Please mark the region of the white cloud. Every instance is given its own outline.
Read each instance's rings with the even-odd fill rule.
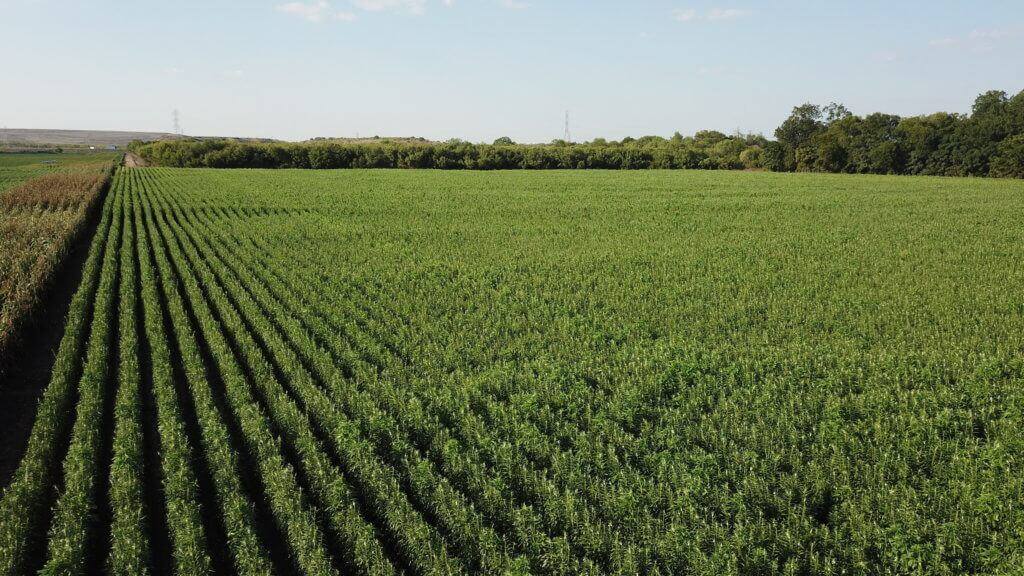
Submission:
[[[328,21],[352,21],[358,19],[357,12],[387,13],[418,17],[426,12],[428,5],[441,5],[447,8],[454,8],[458,0],[332,0],[310,0],[306,1],[293,1],[277,5],[275,9],[279,12],[291,15],[313,23],[320,23]],[[524,10],[532,5],[525,0],[493,0],[499,5],[507,9]],[[335,8],[335,4],[347,4],[349,10],[340,10]]]
[[[228,78],[238,79],[244,77],[244,71],[240,69],[233,69],[224,71],[223,75]]]
[[[996,29],[976,29],[962,37],[947,37],[931,40],[928,45],[934,48],[956,48],[977,53],[985,53],[994,50],[997,43],[1019,36],[1024,30],[1019,28],[998,28]]]
[[[703,14],[698,13],[694,8],[687,9],[680,8],[672,10],[672,18],[677,21],[684,22],[690,22],[702,20],[714,22],[741,19],[753,15],[753,11],[745,9],[733,8],[714,8],[709,10]]]
[[[890,63],[895,62],[899,60],[899,56],[896,52],[888,51],[881,51],[873,53],[872,57],[875,61],[885,63]]]
[[[969,34],[969,38],[973,40],[998,40],[1009,37],[1013,35],[1013,31],[1006,29],[998,29],[982,30],[976,29]]]
[[[426,0],[351,0],[351,3],[358,8],[365,11],[376,12],[392,12],[416,15],[423,14],[425,10]]]
[[[673,19],[683,22],[687,22],[692,21],[698,18],[696,10],[692,9],[674,9],[673,12]]]
[[[354,13],[334,10],[331,5],[327,0],[318,0],[311,2],[291,2],[279,5],[275,8],[280,12],[293,15],[314,23],[320,23],[328,20],[351,21],[356,18]]]
[[[723,20],[732,20],[746,17],[751,15],[752,11],[744,9],[729,8],[725,9],[716,8],[709,11],[706,17],[707,19],[712,21]]]

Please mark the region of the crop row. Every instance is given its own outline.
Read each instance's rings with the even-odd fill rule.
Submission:
[[[353,308],[350,301],[367,301],[366,296],[343,292],[336,287],[307,288],[299,302],[286,287],[290,284],[317,287],[322,281],[315,278],[295,278],[290,282],[272,278],[288,273],[258,255],[266,253],[267,246],[253,245],[257,249],[238,256],[236,262],[259,260],[258,270],[272,272],[259,279],[249,276],[238,282],[255,292],[262,282],[275,285],[274,297],[265,297],[265,313],[272,316],[279,310],[293,308],[321,341],[353,372],[366,374],[364,381],[382,380],[374,372],[392,372],[400,385],[388,387],[386,377],[366,400],[378,404],[372,409],[390,421],[395,435],[405,434],[454,478],[467,478],[466,491],[476,495],[474,503],[507,532],[517,532],[513,519],[527,514],[536,527],[530,531],[519,528],[514,540],[533,558],[549,557],[552,535],[567,535],[568,543],[580,552],[596,558],[616,571],[625,569],[630,552],[607,527],[613,522],[623,524],[625,507],[609,510],[616,502],[598,502],[606,506],[598,512],[589,511],[578,495],[598,497],[600,486],[588,490],[584,458],[592,458],[592,466],[599,463],[603,446],[580,441],[575,454],[567,455],[530,423],[530,414],[517,411],[498,400],[468,389],[469,397],[450,395],[458,386],[430,386],[423,378],[413,375],[401,342],[391,339],[386,333],[401,334],[401,322],[374,326],[370,316],[387,313]],[[316,350],[316,343],[300,328],[289,332],[290,340],[303,343],[301,350]],[[501,503],[487,500],[487,495],[511,493],[518,493],[519,500]],[[359,390],[337,396],[338,403],[343,406],[358,398]],[[325,320],[320,317],[323,309],[338,311],[345,315]],[[621,466],[616,473],[637,479],[638,472]],[[205,228],[199,237],[219,238],[216,228]],[[458,439],[462,445],[452,444],[446,456],[443,448],[448,438]],[[315,293],[320,300],[321,312],[308,300]],[[520,450],[509,450],[504,445],[509,437]],[[614,430],[603,427],[593,433],[605,436]],[[495,478],[482,473],[489,468],[499,471]],[[203,221],[204,217],[188,210],[191,219]],[[394,301],[393,295],[381,296],[377,301]],[[330,360],[320,359],[318,366],[329,366]],[[410,390],[420,390],[421,396],[413,398]],[[630,436],[617,429],[617,437]],[[424,406],[435,412],[424,414]],[[331,298],[340,292],[345,296]]]
[[[549,558],[559,549],[556,544],[559,539],[617,571],[627,569],[630,551],[618,542],[607,526],[615,519],[606,507],[588,524],[588,512],[575,497],[585,485],[578,458],[557,460],[561,454],[524,418],[525,424],[513,420],[527,415],[511,413],[497,401],[478,396],[437,399],[438,387],[425,386],[422,379],[411,376],[407,365],[398,374],[400,386],[390,386],[376,374],[401,361],[374,340],[379,337],[396,351],[400,345],[379,332],[371,338],[357,323],[327,325],[306,298],[296,299],[278,277],[287,273],[268,261],[260,261],[257,269],[270,272],[257,279],[243,262],[257,260],[267,247],[258,245],[256,251],[224,259],[224,266],[239,275],[236,286],[245,286],[264,306],[252,315],[256,323],[265,323],[263,315],[280,318],[287,340],[298,343],[323,380],[340,379],[328,354],[317,345],[317,337],[361,383],[372,382],[376,388],[369,396],[354,388],[336,396],[336,402],[354,412],[369,436],[384,436],[389,440],[378,449],[384,457],[396,445],[405,445],[413,457],[431,461],[440,472],[453,480],[475,507],[485,512],[486,521],[504,534],[532,559]],[[540,444],[547,451],[546,460],[536,448],[528,452],[504,451],[497,434],[518,434],[520,447]],[[348,318],[367,320],[367,311],[345,307],[346,302],[336,300],[327,304],[328,309],[343,311]],[[409,391],[415,387],[435,396],[416,398],[409,405]],[[207,228],[194,237],[210,239],[220,237],[215,229]],[[203,221],[203,216],[188,209],[182,222]],[[517,492],[519,499],[501,503],[494,496]],[[570,548],[563,548],[563,567],[573,566]],[[484,414],[464,413],[463,406],[485,406]],[[546,560],[533,568],[559,566],[557,562]],[[309,287],[318,283],[307,278],[293,281]],[[434,407],[437,413],[424,415],[423,406]],[[445,453],[446,439],[459,439],[462,445],[452,442]],[[505,425],[489,433],[491,422]],[[382,422],[383,432],[372,428],[374,422]],[[490,476],[483,472],[490,467],[500,473]],[[441,387],[441,391],[450,393],[456,387]],[[258,333],[270,333],[269,328],[260,327]],[[309,296],[315,291],[308,289],[299,294]],[[218,257],[215,249],[205,259]],[[548,462],[547,466],[536,467],[536,462]],[[289,308],[299,316],[288,317]],[[362,350],[353,354],[352,345]],[[338,290],[324,289],[324,295]],[[519,423],[519,430],[508,426]],[[547,479],[548,474],[561,486]]]
[[[934,350],[896,355],[913,347],[832,339],[829,355],[806,345],[807,334],[831,338],[773,307],[821,305],[809,292],[771,277],[778,268],[796,276],[805,264],[784,250],[780,261],[761,258],[771,239],[749,240],[758,218],[738,232],[731,219],[710,235],[688,220],[660,221],[673,207],[669,181],[651,188],[652,211],[616,189],[656,176],[605,176],[605,208],[579,197],[586,215],[552,197],[560,183],[591,176],[493,176],[508,204],[495,203],[472,174],[393,174],[308,176],[141,168],[117,171],[23,465],[0,502],[0,573],[96,574],[516,574],[821,573],[986,571],[1013,565],[992,546],[1015,549],[1012,465],[996,469],[979,464],[1020,440],[998,424],[1013,400],[1014,365],[995,362],[986,380],[956,372],[974,393],[933,385],[929,375],[952,379],[954,361]],[[974,311],[974,322],[1002,335],[991,359],[1020,344],[1012,330]],[[833,308],[807,315],[823,326],[839,316],[865,334],[874,329],[860,315]],[[979,509],[965,481],[972,473],[985,488],[1008,496]],[[925,557],[890,535],[911,533],[919,551],[933,537],[950,545]],[[799,244],[802,255],[825,267],[840,249],[819,238],[829,253]],[[685,260],[700,251],[726,250],[718,260]],[[880,317],[893,334],[906,319]],[[946,323],[982,343],[981,337],[946,318]],[[529,215],[529,222],[511,222],[509,213]]]

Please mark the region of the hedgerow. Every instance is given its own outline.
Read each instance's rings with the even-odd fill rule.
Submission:
[[[976,98],[971,115],[944,112],[907,118],[881,112],[856,117],[844,105],[833,103],[823,106],[808,103],[794,107],[790,116],[774,131],[775,140],[753,134],[729,134],[707,129],[686,138],[677,132],[670,138],[647,136],[611,141],[600,138],[587,142],[554,141],[549,144],[517,144],[503,137],[491,144],[460,141],[432,142],[421,139],[387,139],[353,140],[321,138],[299,143],[217,139],[184,139],[133,143],[131,149],[158,165],[176,167],[306,169],[554,170],[602,169],[607,170],[680,169],[797,171],[918,175],[1020,177],[1024,128],[1024,91],[1012,96],[1002,91],[989,91]]]

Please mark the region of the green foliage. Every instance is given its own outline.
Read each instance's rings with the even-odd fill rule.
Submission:
[[[825,126],[822,119],[822,109],[816,105],[807,103],[793,108],[791,115],[775,130],[775,136],[778,141],[789,148],[798,149],[818,133],[823,130]]]
[[[794,151],[794,163],[778,149],[769,151],[767,162],[773,170],[790,169],[806,171],[887,174],[920,174],[958,176],[1006,176],[1018,173],[1011,151],[1003,156],[1002,143],[1024,133],[1024,92],[1010,99],[1004,92],[992,91],[979,96],[974,105],[972,116],[961,116],[941,113],[928,116],[901,119],[897,116],[878,113],[863,117],[853,116],[844,107],[834,104],[822,109],[812,105],[798,106],[776,133],[780,143]],[[1008,143],[1005,150],[1011,150],[1014,146]]]
[[[764,148],[762,163],[764,168],[774,172],[781,172],[792,171],[796,167],[795,152],[791,147],[777,141],[767,142]]]
[[[744,135],[727,136],[720,132],[700,132],[692,138],[675,138],[668,140],[654,136],[611,142],[600,139],[583,144],[558,141],[544,145],[521,145],[501,138],[492,145],[474,144],[456,140],[443,143],[381,141],[368,143],[314,142],[299,144],[272,144],[222,140],[178,140],[133,145],[132,150],[158,165],[180,167],[241,168],[301,168],[324,169],[355,168],[418,168],[488,170],[511,169],[678,169],[682,168],[733,169],[746,167],[740,156],[746,150],[765,146],[767,142],[763,137]]]
[[[146,168],[120,170],[103,216],[25,461],[0,503],[0,569],[6,574],[108,572],[372,574],[990,574],[1013,573],[1024,554],[1024,470],[1016,456],[1024,450],[1024,311],[1019,300],[1023,200],[1017,183],[997,180],[694,172],[243,171]],[[833,133],[850,164],[887,161],[889,140],[843,139],[901,132],[891,118],[843,116],[811,140]],[[705,159],[765,165],[783,144],[702,132]],[[675,163],[688,144],[647,137],[630,147],[602,145],[625,162]],[[445,144],[451,162],[470,154],[464,142]],[[153,525],[166,525],[169,546],[157,547]],[[565,145],[560,162],[590,162]],[[147,482],[145,466],[154,463],[160,486]],[[999,147],[1011,158],[1022,142]],[[151,423],[156,442],[140,438]]]
[[[997,177],[1020,178],[1024,178],[1024,135],[1018,135],[1006,139],[999,145],[997,156],[993,159],[991,171],[992,175]]]
[[[612,142],[599,138],[587,143],[571,143],[557,140],[545,145],[521,145],[504,136],[491,144],[472,144],[455,139],[440,144],[417,140],[348,143],[317,140],[302,144],[262,143],[222,140],[182,140],[134,144],[131,149],[158,165],[179,167],[246,168],[423,168],[483,170],[514,169],[765,169],[778,172],[791,171],[962,176],[1006,176],[1019,173],[1011,152],[1004,155],[999,145],[1008,139],[1024,133],[1024,91],[1010,99],[1004,92],[992,91],[978,97],[971,116],[940,113],[929,116],[904,118],[879,112],[863,117],[853,115],[843,104],[833,103],[823,107],[809,103],[796,107],[775,132],[775,142],[758,135],[728,134],[712,130],[699,131],[689,138],[676,132],[670,139],[652,135]]]
[[[95,410],[96,397],[117,392],[113,408],[112,537],[107,568],[124,574],[148,568],[145,513],[165,513],[177,572],[483,574],[1001,573],[1014,570],[1023,548],[1021,448],[1023,315],[1016,291],[1021,253],[1015,216],[1024,208],[1013,181],[730,173],[131,170],[119,172],[116,200],[105,207],[99,251],[90,264],[89,298],[97,297],[97,315],[113,306],[108,287],[120,265],[120,321],[87,336],[86,374],[76,412]],[[51,557],[74,572],[77,544],[102,534],[100,522],[70,504],[93,501],[105,464],[83,459],[96,439],[83,431],[56,436],[45,457],[79,462],[56,501]],[[165,512],[150,509],[139,484],[137,385],[152,381],[160,438]],[[24,476],[10,494],[38,494],[22,524],[0,520],[6,550],[28,549],[31,525],[41,526],[50,501],[46,477]],[[138,291],[143,339],[132,345],[132,293]],[[197,494],[200,470],[188,462],[206,461],[214,494]],[[225,528],[226,550],[212,549],[213,518]],[[128,338],[103,352],[99,346],[111,329]],[[103,417],[79,417],[75,429],[95,430]],[[738,138],[700,134],[712,149]],[[847,116],[827,128],[848,123],[847,134],[862,122]],[[40,411],[48,426],[67,412]],[[647,138],[650,162],[663,143]],[[100,377],[100,357],[117,373]]]
[[[112,231],[113,195],[108,195],[102,219],[90,248],[82,281],[71,302],[66,329],[53,368],[51,381],[42,397],[26,452],[10,485],[6,487],[0,500],[0,574],[11,576],[26,573],[34,559],[29,557],[29,551],[43,539],[47,528],[42,522],[53,503],[51,489],[57,479],[54,463],[62,458],[60,451],[70,425],[69,418],[77,391],[78,379],[82,372],[82,362],[90,335],[93,305],[104,267],[110,262],[107,235]]]
[[[121,237],[123,219],[123,194],[115,194],[112,208],[114,213],[94,305],[92,329],[88,340],[69,447],[63,463],[64,488],[56,502],[53,522],[50,528],[48,542],[48,559],[40,575],[87,574],[90,569],[87,563],[90,546],[88,529],[94,511],[98,506],[97,500],[101,478],[100,469],[106,439],[103,431],[106,396],[112,392],[108,382],[113,379],[110,371],[116,347],[117,306]]]

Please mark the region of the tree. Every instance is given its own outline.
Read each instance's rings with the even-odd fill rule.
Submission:
[[[784,144],[777,141],[770,141],[765,146],[762,155],[762,164],[765,169],[775,172],[783,172],[792,170],[791,166],[795,163],[793,159],[793,151]]]
[[[779,141],[797,147],[823,128],[822,121],[822,111],[820,107],[809,102],[793,109],[791,114],[775,132],[776,137]]]
[[[952,161],[948,153],[949,147],[948,143],[962,119],[958,114],[937,113],[929,116],[912,117],[901,120],[897,128],[899,138],[906,152],[906,171],[911,174],[943,175],[952,171]]]
[[[990,175],[995,177],[1012,178],[1024,178],[1024,134],[1020,134],[1006,139],[999,146],[997,155],[992,161]]]
[[[704,145],[711,146],[729,138],[727,135],[719,131],[711,130],[702,130],[695,133],[694,137],[694,141],[700,145]]]
[[[740,154],[739,159],[745,169],[759,169],[763,167],[763,157],[764,151],[761,146],[752,146],[747,148]]]
[[[1002,91],[992,90],[985,93],[977,97],[973,106],[973,116],[978,117],[990,115],[997,115],[1003,113],[1006,109],[1009,102],[1006,92]]]
[[[825,121],[827,124],[831,124],[835,122],[852,116],[852,114],[843,104],[832,102],[823,109],[823,113],[825,117]]]
[[[710,150],[710,158],[715,164],[714,168],[723,169],[739,169],[745,167],[740,157],[746,147],[744,141],[739,138],[726,137],[713,145]]]
[[[906,154],[902,147],[896,142],[883,142],[871,148],[869,152],[869,158],[868,171],[872,173],[881,174],[901,174],[905,173],[906,165]]]
[[[795,150],[808,141],[816,134],[825,129],[822,120],[822,111],[819,106],[808,103],[794,108],[791,114],[775,132],[776,139],[790,149]]]
[[[500,146],[511,146],[516,144],[510,137],[504,136],[499,138],[494,141],[493,145]]]
[[[972,115],[963,122],[959,124],[950,144],[956,173],[960,175],[984,176],[989,173],[991,160],[996,156],[1000,142],[1013,134],[1014,127],[1013,110],[1005,92],[999,91],[990,91],[978,96],[974,104]]]

